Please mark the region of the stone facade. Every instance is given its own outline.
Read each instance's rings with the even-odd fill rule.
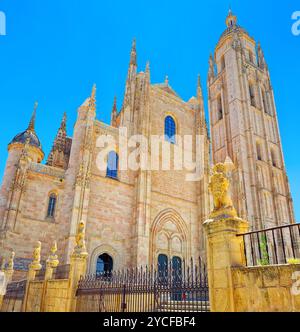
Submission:
[[[170,259],[175,256],[184,259],[201,256],[205,258],[205,244],[202,225],[213,208],[208,186],[211,161],[210,150],[214,162],[223,162],[228,155],[235,163],[233,195],[238,214],[249,221],[253,228],[294,222],[293,210],[288,181],[285,171],[272,88],[268,70],[260,47],[258,47],[258,60],[256,60],[255,42],[243,29],[237,26],[233,15],[229,14],[227,21],[228,28],[218,43],[214,59],[210,58],[210,68],[208,81],[211,134],[210,142],[205,119],[201,85],[199,79],[196,96],[187,102],[183,101],[170,86],[168,80],[161,84],[151,84],[149,64],[143,72],[138,73],[135,41],[132,47],[123,105],[119,114],[114,101],[111,126],[96,120],[96,88],[94,87],[90,96],[79,108],[72,138],[66,136],[66,116],[64,116],[46,165],[41,164],[44,154],[34,128],[35,112],[26,131],[16,137],[8,146],[9,152],[1,190],[0,209],[0,256],[5,257],[14,249],[17,260],[25,261],[32,256],[32,249],[37,241],[43,242],[41,257],[45,261],[52,244],[57,239],[58,253],[62,263],[68,263],[74,248],[74,241],[78,225],[82,220],[86,225],[86,246],[89,254],[88,271],[94,274],[99,255],[106,254],[112,256],[114,269],[156,263],[160,254],[166,255]],[[142,134],[151,147],[151,135],[164,136],[165,119],[171,115],[176,125],[176,134],[180,136],[191,135],[194,147],[196,143],[196,135],[202,136],[203,141],[199,167],[204,171],[200,181],[186,181],[187,170],[119,170],[117,179],[106,177],[106,170],[100,170],[96,163],[100,150],[97,143],[99,136],[105,135],[113,137],[118,142],[121,138],[119,128],[127,128],[128,137]],[[253,81],[253,97],[248,95],[248,84]],[[246,57],[246,50],[252,52],[253,63]],[[170,145],[172,153],[178,146],[177,142]],[[257,150],[264,155],[257,161]],[[251,98],[256,100],[255,107],[250,105]],[[111,149],[120,154],[119,147],[115,146]],[[192,156],[194,161],[197,153],[193,148]],[[190,152],[191,148],[184,146],[184,152]],[[171,152],[171,165],[174,161],[174,156]],[[219,73],[215,73],[215,62]]]

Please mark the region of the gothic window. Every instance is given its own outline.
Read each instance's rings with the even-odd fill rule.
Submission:
[[[278,167],[276,155],[274,150],[272,148],[271,153],[272,164],[274,167]]]
[[[254,56],[252,51],[250,49],[249,51],[249,60],[252,64],[256,63],[254,61]]]
[[[258,141],[256,144],[257,155],[257,159],[261,161],[262,161],[262,148],[260,143]]]
[[[249,83],[249,88],[250,102],[251,106],[256,107],[256,101],[255,92],[254,85],[251,83]]]
[[[266,94],[263,90],[262,93],[262,98],[264,110],[266,114],[270,113],[268,111],[268,106],[266,96]]]
[[[108,155],[106,177],[114,179],[118,179],[118,167],[119,159],[118,155],[115,151],[111,151]]]
[[[96,275],[99,276],[99,275],[104,276],[109,276],[113,270],[113,260],[111,256],[105,253],[98,257],[96,265]]]
[[[222,120],[223,118],[223,114],[222,99],[220,95],[217,100],[217,117],[218,121]]]
[[[48,206],[47,215],[48,218],[54,218],[55,214],[56,205],[57,201],[57,195],[53,193],[49,196]]]
[[[174,144],[176,143],[176,137],[175,139],[176,133],[176,125],[174,120],[171,116],[167,116],[165,119],[165,139],[166,141],[171,143]]]
[[[222,72],[225,68],[225,59],[224,54],[221,58],[221,70]]]
[[[168,275],[168,258],[166,255],[162,254],[161,253],[158,257],[158,275],[160,282],[162,282],[167,281]]]

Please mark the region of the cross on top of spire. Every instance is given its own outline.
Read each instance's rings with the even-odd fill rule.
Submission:
[[[130,65],[132,65],[136,66],[137,64],[137,60],[136,45],[136,40],[134,37],[132,44],[131,52],[130,57]]]
[[[30,120],[29,125],[27,130],[30,131],[34,131],[35,129],[35,127],[36,113],[38,106],[38,102],[36,101],[34,105],[34,107],[32,115]]]

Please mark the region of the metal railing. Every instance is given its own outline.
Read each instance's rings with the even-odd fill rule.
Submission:
[[[144,267],[129,269],[117,272],[107,273],[99,275],[88,275],[80,280],[77,292],[77,311],[80,312],[206,312],[210,311],[209,300],[208,282],[205,264],[200,260],[195,263],[191,260],[188,265],[183,261],[181,266],[174,267],[171,263],[167,265],[155,267]]]
[[[236,236],[242,236],[244,241],[244,246],[246,262],[246,266],[272,265],[300,263],[300,224],[292,224],[258,231],[255,231],[243,234],[239,234]]]

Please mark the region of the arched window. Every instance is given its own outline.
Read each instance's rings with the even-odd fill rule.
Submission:
[[[98,257],[96,265],[96,275],[107,276],[109,276],[113,270],[113,260],[111,256],[105,253]]]
[[[168,258],[166,255],[162,254],[161,253],[158,257],[158,276],[160,281],[162,282],[167,281],[168,275]]]
[[[218,121],[222,120],[223,118],[223,112],[222,99],[220,95],[217,99],[217,117]]]
[[[261,161],[262,159],[262,150],[261,145],[258,141],[256,144],[257,155],[257,159]]]
[[[221,58],[221,70],[222,72],[225,68],[226,64],[225,63],[225,59],[224,54]]]
[[[174,120],[171,116],[167,116],[165,119],[165,139],[166,141],[171,143],[174,144],[176,143],[176,125]]]
[[[251,83],[249,83],[249,88],[250,102],[251,106],[256,107],[256,101],[255,92],[254,85]]]
[[[107,170],[106,175],[108,178],[117,179],[118,177],[118,167],[119,159],[118,155],[115,151],[111,151],[108,155],[107,166]]]
[[[57,201],[57,195],[53,193],[49,196],[48,208],[47,213],[47,217],[50,218],[54,218],[55,214],[56,205]]]
[[[274,150],[272,148],[271,153],[272,164],[275,168],[276,167],[278,166],[277,161],[276,154]]]

